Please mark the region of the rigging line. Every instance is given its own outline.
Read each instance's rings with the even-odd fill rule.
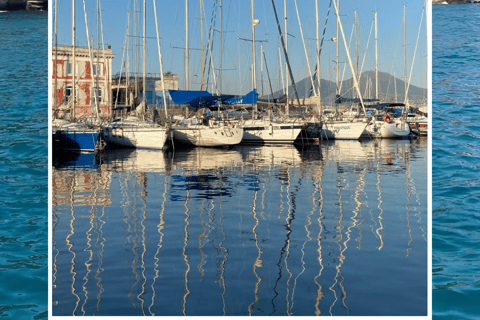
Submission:
[[[342,78],[340,82],[340,87],[338,91],[339,93],[339,95],[341,95],[341,91],[343,84],[346,68],[346,64],[344,64],[344,66],[342,74]],[[349,51],[351,46],[351,43],[353,38],[353,34],[354,28],[352,28],[352,30],[348,45],[348,47],[344,49],[346,49],[346,51]],[[338,41],[339,41],[339,39],[335,40]]]
[[[417,49],[419,39],[420,35],[421,28],[423,20],[423,15],[424,17],[423,11],[424,13],[425,7],[422,11],[422,14],[419,29],[418,33],[417,38],[416,44],[414,52],[413,59],[410,72],[409,79],[407,85],[407,89],[405,93],[405,100],[404,102],[406,105],[408,94],[409,89],[412,75],[413,71],[413,66],[415,61],[415,57]]]
[[[212,14],[210,22],[210,27],[208,33],[207,44],[207,48],[209,48],[206,53],[205,55],[204,66],[203,72],[205,72],[205,69],[208,65],[207,77],[205,85],[205,88],[208,88],[210,76],[210,63],[209,65],[208,60],[209,50],[210,52],[210,56],[212,55],[214,35],[215,21],[218,4],[218,0],[215,0],[212,10]],[[212,59],[212,57],[209,58]]]
[[[320,45],[319,51],[318,55],[320,56],[322,51],[323,43],[325,37],[326,29],[328,21],[332,0],[330,0],[330,3],[328,8],[327,15],[323,31],[322,38]],[[318,66],[316,65],[313,77],[313,82],[315,82],[317,74]],[[309,96],[311,96],[313,92],[313,85],[312,88],[310,88]],[[319,80],[317,81],[321,81],[321,77],[319,75]]]
[[[307,68],[310,76],[312,87],[314,87],[314,83],[313,78],[311,71],[310,63],[308,57],[307,50],[304,39],[302,26],[301,26],[299,14],[298,9],[297,2],[298,1],[294,0],[299,25],[302,41],[304,47],[305,57],[306,55]],[[316,91],[314,88],[313,92],[314,90],[315,97],[316,95]]]
[[[122,58],[122,62],[124,61],[125,57],[125,52],[126,50],[128,37],[126,35],[125,39],[124,48]],[[123,63],[121,63],[121,67],[120,71],[119,82],[118,84],[119,86],[122,78],[123,67]],[[127,15],[127,28],[126,33],[128,36],[129,28],[129,18],[130,12],[128,12]],[[119,92],[121,90],[117,89],[117,91],[115,101],[115,108],[117,108],[117,107]],[[128,77],[128,75],[125,76]]]
[[[101,6],[101,2],[99,0],[99,14],[100,24],[102,39],[102,45],[105,71],[104,77],[105,83],[104,81],[105,90],[108,90],[108,86],[107,77],[111,74],[111,70],[108,70],[111,68],[107,68],[107,61],[105,55],[105,46],[104,35],[103,24],[103,20],[101,12],[102,12]],[[110,94],[106,95],[105,93],[107,104],[111,104]],[[109,91],[111,92],[111,88]],[[113,117],[113,113],[112,111],[112,115]],[[110,65],[109,63],[108,66]]]
[[[364,65],[368,48],[374,23],[374,21],[373,19],[369,35],[366,46],[364,56],[362,62],[362,63],[358,77],[358,81],[360,84],[360,82],[362,75]]]
[[[394,56],[392,60],[392,64],[391,71],[389,72],[393,72],[395,74],[393,71],[396,59],[396,55],[398,50],[396,49],[399,47],[399,43],[401,39],[400,35],[401,31],[401,29],[400,28],[398,34],[397,39],[397,43],[396,48],[394,51]],[[385,99],[386,101],[389,90],[391,80],[390,80],[389,80],[386,93],[385,92],[384,101]],[[394,81],[397,82],[396,77],[394,77]],[[391,79],[391,77],[389,78]]]
[[[271,92],[273,101],[274,101],[275,104],[276,100],[276,98],[275,100],[273,90],[270,77],[268,69],[267,61],[266,59],[265,52],[263,52],[264,62],[265,60],[265,65],[267,73],[267,75],[268,79]],[[270,103],[270,99],[268,99],[269,101]]]
[[[295,83],[289,61],[285,46],[285,44],[282,33],[275,5],[273,0],[272,1],[272,5],[277,23],[277,25],[284,52],[285,58],[287,65],[292,84],[297,101],[298,105],[301,105]]]
[[[176,1],[177,4],[176,9],[175,21],[173,31],[173,40],[175,40],[176,34],[176,29],[178,17],[178,8],[180,1]],[[172,47],[171,54],[171,58],[170,62],[171,62],[170,70],[173,70],[173,61],[175,60],[174,57],[174,50],[173,46],[169,45]]]

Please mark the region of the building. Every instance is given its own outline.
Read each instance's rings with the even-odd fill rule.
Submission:
[[[99,117],[109,117],[111,114],[111,106],[112,98],[111,89],[112,77],[111,73],[112,67],[112,60],[115,56],[112,52],[111,48],[105,49],[91,49],[91,56],[88,48],[84,47],[75,47],[75,77],[73,77],[73,46],[57,46],[52,48],[52,53],[53,73],[52,77],[53,99],[52,112],[60,117],[67,115],[67,117],[72,117],[72,109],[74,105],[74,117],[77,119],[96,115],[95,87],[99,106],[98,113]],[[75,79],[75,103],[73,103],[73,79]]]
[[[113,96],[113,110],[117,115],[121,115],[131,111],[135,106],[139,105],[143,97],[143,79],[142,74],[129,73],[129,76],[119,73],[113,76],[112,88]],[[161,99],[162,91],[162,83],[160,74],[147,73],[146,76],[145,87],[145,91],[147,107],[158,106],[163,104]],[[178,76],[169,71],[164,74],[165,90],[178,90]]]

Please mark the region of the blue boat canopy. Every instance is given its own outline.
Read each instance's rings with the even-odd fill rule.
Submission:
[[[194,108],[203,108],[213,106],[218,106],[219,100],[223,105],[246,104],[252,104],[257,103],[258,94],[257,94],[255,89],[243,96],[227,95],[215,96],[206,91],[175,90],[168,90],[169,94],[175,104],[188,104]]]

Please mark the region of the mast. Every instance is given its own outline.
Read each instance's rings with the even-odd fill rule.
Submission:
[[[263,75],[263,61],[262,57],[264,56],[263,43],[261,43],[261,62],[260,60],[261,64],[261,96],[263,97],[264,93],[263,82],[264,84]]]
[[[323,114],[322,106],[321,95],[321,91],[320,93],[321,88],[320,63],[320,53],[319,32],[319,27],[318,6],[318,0],[315,0],[316,23],[316,52],[317,74],[317,96],[318,94],[317,101],[317,112],[320,112],[319,117],[321,118],[322,112]]]
[[[201,89],[203,92],[204,88],[204,65],[203,54],[204,56],[203,47],[203,12],[202,14],[203,6],[203,0],[200,0],[200,40],[201,44],[200,48],[201,54],[201,68],[202,72],[201,77]]]
[[[356,62],[356,70],[357,78],[359,75],[359,55],[358,36],[358,26],[357,11],[354,11],[355,37],[355,44]]]
[[[134,62],[135,82],[135,100],[138,101],[137,99],[138,95],[138,61],[137,56],[138,52],[138,40],[137,36],[138,32],[137,30],[138,24],[137,7],[137,3],[136,0],[134,0],[134,12],[133,10],[134,16]]]
[[[72,54],[73,58],[72,65],[72,95],[73,101],[72,116],[72,120],[75,121],[75,92],[76,94],[75,85],[75,77],[76,73],[75,62],[75,0],[72,0],[72,46],[73,50]]]
[[[395,90],[395,102],[399,101],[397,99],[397,80],[394,72],[394,76]]]
[[[337,21],[341,31],[344,44],[346,50],[347,58],[351,69],[352,75],[352,79],[353,77],[355,87],[361,103],[361,105],[365,115],[366,115],[366,112],[362,96],[361,94],[359,85],[358,80],[355,74],[355,71],[353,65],[348,48],[347,42],[344,33],[343,28],[340,21],[339,14],[339,9],[337,5],[335,0],[333,0],[335,7],[337,15],[338,20]]]
[[[255,47],[255,27],[259,22],[260,21],[254,19],[254,0],[251,0],[251,17],[252,37],[252,62],[253,60],[252,69],[252,84],[253,90],[257,91],[256,90],[257,85],[256,84],[256,68]],[[254,106],[254,116],[256,115],[257,109],[257,103],[255,103]]]
[[[163,69],[163,63],[161,53],[160,39],[158,27],[158,22],[156,5],[156,1],[154,0],[153,0],[154,12],[157,38],[157,42],[159,61],[160,68],[162,87],[162,94],[165,113],[165,118],[167,115],[167,107],[166,96],[165,85]]]
[[[286,0],[284,0],[284,30],[285,38],[284,43],[285,51],[285,55],[287,55],[288,49],[288,43],[287,22],[287,17],[286,4]],[[288,117],[289,113],[289,99],[288,101],[289,95],[289,91],[288,72],[286,72],[285,75],[285,84],[286,100],[285,113]],[[288,70],[288,66],[286,61],[285,71],[286,70]]]
[[[338,0],[337,6],[336,9],[338,9],[336,13],[337,13],[336,28],[336,95],[340,95],[339,88],[339,18],[339,12],[340,8],[339,5],[340,0]]]
[[[188,29],[188,0],[185,0],[185,32],[186,36],[185,55],[185,89],[189,91],[189,48]]]
[[[375,76],[376,80],[375,95],[375,99],[379,100],[378,99],[378,50],[377,23],[377,12],[374,13],[375,23]]]
[[[126,105],[130,105],[128,90],[129,88],[129,42],[127,39],[126,44],[126,86],[125,101]],[[130,16],[131,12],[129,10],[128,14],[127,25],[127,37],[128,37],[130,30]],[[113,117],[113,113],[112,111],[112,115]]]
[[[95,87],[96,92],[95,92],[97,99],[97,105],[98,109],[99,107],[100,102],[98,98],[99,84],[99,72],[100,66],[99,55],[100,49],[99,44],[100,40],[99,25],[99,0],[97,0],[97,44],[96,63],[96,82],[95,80],[96,89]]]
[[[278,44],[278,54],[279,72],[279,85],[282,89],[283,90],[283,94],[285,94],[285,88],[283,74],[283,69],[281,63],[281,59],[280,44]]]
[[[144,113],[146,110],[146,0],[143,0],[143,100],[142,98],[143,103],[142,112]]]
[[[407,93],[407,67],[406,42],[406,5],[404,5],[404,13],[403,17],[404,27],[404,62],[405,82],[405,105],[408,103],[408,99],[406,95]]]
[[[219,17],[219,25],[220,23],[219,30],[219,94],[223,93],[222,92],[222,0],[220,0],[219,3],[220,8]]]
[[[54,25],[55,33],[55,59],[54,66],[55,64],[54,70],[55,74],[54,79],[55,79],[54,86],[54,107],[56,110],[57,102],[57,44],[58,46],[57,37],[57,6],[58,0],[55,0],[54,14],[55,18],[55,27]]]

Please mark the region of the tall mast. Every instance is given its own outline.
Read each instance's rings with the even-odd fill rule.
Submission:
[[[286,4],[286,0],[284,0],[284,31],[285,37],[284,41],[285,49],[285,55],[287,54],[288,50],[288,43],[287,22],[287,15]],[[289,99],[288,101],[289,95],[289,91],[288,72],[286,72],[285,75],[285,84],[286,100],[285,113],[288,117],[289,113]],[[285,71],[286,70],[288,70],[288,66],[286,61]]]
[[[335,6],[336,11],[338,20],[338,25],[339,25],[346,52],[347,57],[350,67],[352,73],[352,77],[354,81],[354,85],[355,87],[360,100],[361,105],[364,113],[366,116],[366,112],[361,92],[360,91],[360,87],[358,81],[350,55],[348,48],[347,42],[345,36],[342,25],[341,24],[339,16],[339,10],[335,0],[333,0],[333,2]]]
[[[374,13],[375,23],[375,74],[376,82],[375,95],[375,99],[379,100],[378,99],[378,50],[377,23],[377,12]]]
[[[146,102],[146,0],[143,0],[143,104],[143,112],[145,112]]]
[[[54,74],[55,72],[54,79],[55,79],[54,86],[54,106],[56,109],[57,103],[57,43],[58,45],[57,38],[57,8],[58,0],[55,0],[54,14],[55,20],[55,27],[54,25],[55,33],[55,49]]]
[[[159,60],[162,88],[162,94],[165,113],[165,116],[167,116],[167,107],[166,96],[165,85],[163,69],[163,63],[161,53],[160,39],[158,27],[158,22],[156,5],[156,1],[154,0],[153,0],[154,12],[155,16],[155,20],[157,39],[157,43]]]
[[[97,97],[97,101],[99,105],[100,102],[99,100],[98,102],[99,81],[99,72],[100,66],[99,55],[100,49],[99,44],[100,40],[99,25],[99,12],[100,14],[99,7],[99,0],[97,0],[97,43],[96,62],[96,83],[95,81],[96,89],[95,87],[96,92],[95,93]],[[98,105],[97,105],[98,108],[100,106]]]
[[[264,57],[263,43],[261,43],[261,94],[262,98],[264,94],[263,85],[263,55]]]
[[[203,48],[203,6],[203,0],[200,0],[200,37],[201,43],[200,47],[201,57],[201,68],[202,72],[201,77],[201,89],[203,92],[204,88],[204,62],[203,57],[204,53]]]
[[[125,101],[126,105],[130,105],[128,90],[129,88],[129,40],[127,40],[126,43],[126,86]],[[127,38],[128,38],[130,30],[130,16],[131,12],[129,11],[127,15],[128,15],[127,24]]]
[[[321,117],[322,112],[321,108],[322,108],[321,94],[320,89],[321,91],[321,86],[320,81],[321,83],[320,68],[320,53],[319,32],[319,27],[318,6],[318,0],[315,0],[316,23],[316,52],[317,74],[317,93],[318,97],[317,104],[317,108],[320,109],[316,112],[320,112],[319,117]]]
[[[338,95],[340,94],[339,89],[339,19],[340,3],[339,5],[340,0],[338,0],[337,5],[337,10],[336,31],[336,95]]]
[[[220,8],[219,21],[220,24],[219,29],[219,94],[223,93],[222,92],[222,0],[220,0],[219,3]]]
[[[397,99],[397,81],[395,73],[394,74],[395,88],[395,102],[399,101]]]
[[[407,94],[407,64],[406,45],[406,5],[404,5],[404,14],[403,18],[404,26],[404,65],[405,78],[404,79],[405,85],[405,95]],[[405,96],[405,106],[407,104],[408,100],[407,96]]]
[[[255,46],[255,27],[257,23],[258,25],[258,21],[254,19],[254,0],[251,0],[251,17],[252,37],[252,62],[253,60],[252,69],[252,86],[255,91],[257,86],[256,83],[256,67]],[[257,105],[255,102],[254,107],[254,115],[256,114],[257,110]]]
[[[354,15],[355,33],[355,40],[356,46],[355,44],[356,62],[356,70],[357,78],[359,75],[359,55],[358,36],[358,26],[357,11],[354,11]]]
[[[75,119],[75,92],[76,94],[75,85],[75,76],[76,72],[75,63],[75,54],[76,56],[75,49],[75,0],[72,0],[72,48],[73,46],[72,59],[72,91],[73,105],[72,112],[73,110],[72,116],[74,122]]]
[[[133,10],[134,16],[134,63],[135,83],[135,99],[137,99],[138,95],[138,60],[137,56],[138,52],[138,40],[137,36],[138,32],[137,30],[138,24],[137,2],[134,0],[134,12]]]
[[[186,36],[185,55],[185,89],[189,91],[189,47],[188,28],[188,0],[186,0],[185,3],[185,32]]]

